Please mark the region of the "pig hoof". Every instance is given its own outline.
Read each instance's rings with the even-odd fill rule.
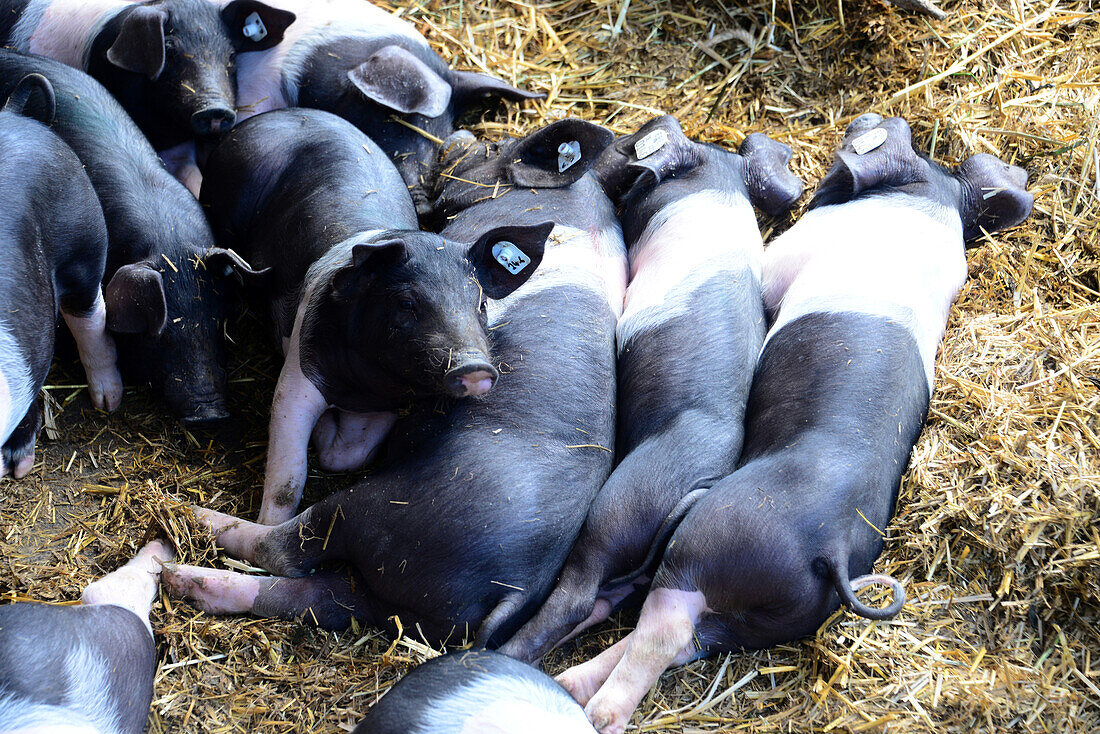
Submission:
[[[26,476],[32,469],[34,461],[33,449],[31,455],[25,457],[19,460],[14,466],[13,475],[15,479],[20,479]]]
[[[15,479],[20,479],[26,476],[32,469],[34,462],[36,443],[32,434],[30,442],[17,447],[5,446],[2,452],[2,460],[0,460],[0,476],[4,476],[9,470]]]
[[[575,700],[582,706],[586,705],[595,693],[595,691],[590,691],[584,680],[571,675],[571,671],[567,670],[556,677],[555,679],[566,691]]]
[[[123,387],[120,375],[116,367],[88,375],[89,390],[93,406],[100,410],[111,412],[118,408],[121,402],[123,391]]]
[[[627,718],[617,708],[606,701],[601,701],[593,707],[588,707],[592,710],[585,710],[593,727],[601,734],[623,734]]]

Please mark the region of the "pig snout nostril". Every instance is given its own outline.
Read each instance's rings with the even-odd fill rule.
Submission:
[[[219,107],[212,107],[200,111],[193,114],[191,120],[194,132],[199,135],[213,135],[225,133],[231,128],[235,121],[235,112],[227,108]]]
[[[445,378],[446,385],[454,397],[478,396],[489,392],[492,388],[498,375],[496,369],[487,364],[467,364],[448,372]]]

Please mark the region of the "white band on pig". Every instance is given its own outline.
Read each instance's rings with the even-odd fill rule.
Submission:
[[[246,17],[242,30],[242,33],[245,37],[254,42],[259,42],[268,36],[268,31],[257,11]]]
[[[640,160],[645,159],[665,146],[669,140],[667,131],[660,129],[651,132],[638,141],[635,145],[635,151],[636,157]]]
[[[570,142],[565,142],[559,145],[558,149],[559,155],[558,164],[559,172],[563,172],[567,170],[577,163],[581,158],[581,146],[579,142],[575,140]]]
[[[877,127],[859,136],[852,141],[853,148],[857,154],[862,155],[872,151],[876,149],[886,142],[888,135],[886,128]]]
[[[506,241],[500,241],[493,246],[492,253],[497,262],[514,275],[522,272],[531,261],[531,258],[519,249],[514,243]]]
[[[0,443],[6,441],[30,408],[36,393],[30,369],[15,338],[4,321],[0,320],[0,429],[4,430],[0,438]],[[10,412],[4,414],[5,409]]]

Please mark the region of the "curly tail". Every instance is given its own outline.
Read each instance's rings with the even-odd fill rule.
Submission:
[[[663,553],[674,532],[693,505],[709,491],[710,486],[695,489],[684,496],[668,514],[655,535],[647,555],[641,564],[634,570],[610,580],[604,588],[613,588],[630,583],[646,572],[655,562],[658,556]]]
[[[903,585],[892,577],[882,574],[868,574],[849,581],[846,562],[838,563],[830,559],[825,559],[829,574],[840,598],[853,612],[868,619],[883,620],[892,618],[900,612],[906,601],[906,595]],[[868,606],[858,599],[855,592],[865,587],[876,584],[890,586],[892,593],[892,601],[887,607],[879,608]]]

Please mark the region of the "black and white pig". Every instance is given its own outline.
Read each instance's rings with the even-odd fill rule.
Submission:
[[[4,90],[7,100],[0,114],[0,256],[3,260],[0,277],[0,477],[9,472],[21,479],[32,467],[39,420],[37,397],[51,364],[58,308],[76,341],[93,404],[99,409],[114,410],[122,398],[122,383],[117,368],[115,347],[108,330],[101,283],[107,248],[107,233],[98,199],[77,158],[65,144],[45,126],[54,117],[54,89],[43,76],[31,74],[22,78],[11,90]]]
[[[236,118],[235,57],[239,51],[260,51],[276,45],[295,16],[255,0],[231,0],[220,9],[206,0],[0,0],[0,43],[22,52],[43,55],[89,73],[113,94],[158,151],[162,151],[171,170],[197,194],[199,177],[194,154],[195,137],[218,135],[230,130]]]
[[[0,606],[0,727],[6,734],[140,734],[148,721],[156,663],[153,635],[149,617],[162,564],[174,558],[174,551],[163,541],[153,541],[142,548],[127,564],[85,587],[78,606],[61,606],[24,602]]]
[[[499,653],[485,650],[469,650],[444,655],[423,663],[405,676],[386,693],[354,730],[353,734],[595,734],[583,710],[553,679],[529,666]]]
[[[108,92],[86,74],[49,59],[0,49],[0,96],[8,91],[26,74],[39,73],[49,79],[56,93],[57,110],[51,129],[71,147],[82,163],[102,206],[108,233],[108,253],[104,278],[108,328],[115,334],[122,373],[150,381],[172,410],[184,423],[199,424],[227,418],[224,329],[227,274],[251,272],[235,254],[217,248],[204,214],[196,199],[164,169],[150,145]]]
[[[904,589],[891,577],[869,573],[881,550],[910,452],[921,430],[931,394],[935,351],[945,329],[948,312],[967,275],[963,241],[1022,222],[1032,207],[1025,172],[982,153],[965,160],[956,172],[948,171],[914,152],[906,121],[869,114],[857,118],[847,129],[840,151],[804,217],[766,249],[763,267],[765,306],[776,317],[766,339],[749,397],[744,450],[738,469],[697,499],[671,537],[634,631],[599,656],[558,676],[602,734],[622,732],[638,702],[667,667],[719,651],[762,648],[812,634],[841,602],[869,619],[892,618],[904,605]],[[856,598],[856,590],[875,583],[891,587],[893,599],[886,608],[870,607]]]
[[[500,651],[532,663],[558,641],[601,621],[653,571],[645,559],[662,524],[687,493],[704,489],[732,472],[742,449],[745,402],[766,329],[760,275],[763,245],[753,208],[754,204],[772,216],[785,212],[802,193],[802,182],[787,170],[791,149],[758,133],[747,136],[738,154],[687,139],[676,119],[665,115],[649,122],[632,135],[617,140],[598,162],[594,172],[617,199],[630,261],[630,278],[617,328],[618,368],[618,465],[589,508],[585,524],[554,589],[540,611]]]
[[[291,105],[330,111],[352,122],[392,156],[411,191],[419,213],[428,212],[423,178],[438,149],[430,137],[445,138],[455,130],[455,121],[480,100],[495,96],[514,101],[542,98],[546,95],[522,91],[492,76],[449,69],[412,24],[364,0],[273,0],[274,5],[297,16],[282,43],[268,50],[239,56],[237,73],[240,118]],[[428,133],[428,137],[394,120],[394,116]]]
[[[495,228],[461,244],[417,230],[417,218],[408,190],[392,162],[374,142],[345,120],[320,110],[292,108],[273,111],[247,120],[228,135],[210,156],[201,196],[220,241],[268,273],[266,294],[285,357],[272,405],[261,523],[278,524],[294,516],[306,478],[308,443],[312,432],[321,465],[331,471],[350,471],[365,463],[394,423],[396,412],[414,398],[479,396],[489,391],[499,374],[491,362],[484,312],[485,297],[503,299],[536,271],[551,224]],[[509,241],[529,258],[528,266],[512,273],[494,254]]]
[[[495,645],[508,638],[545,598],[578,533],[591,500],[610,472],[614,424],[614,330],[626,283],[626,252],[612,205],[588,170],[612,137],[610,131],[576,120],[564,120],[525,137],[496,144],[474,143],[467,132],[450,145],[440,173],[440,214],[451,221],[442,236],[459,241],[478,241],[499,227],[537,227],[548,218],[556,223],[537,271],[508,298],[488,301],[489,334],[500,377],[492,391],[478,400],[460,400],[444,411],[426,405],[396,420],[382,464],[358,484],[324,499],[281,526],[269,527],[201,509],[195,513],[231,555],[248,559],[278,576],[260,577],[194,567],[171,569],[165,577],[169,584],[208,611],[304,619],[328,627],[345,627],[352,617],[393,630],[392,615],[433,642],[458,644],[467,635]],[[530,267],[520,242],[507,258],[516,270]],[[348,564],[346,570],[309,572],[328,561]]]

